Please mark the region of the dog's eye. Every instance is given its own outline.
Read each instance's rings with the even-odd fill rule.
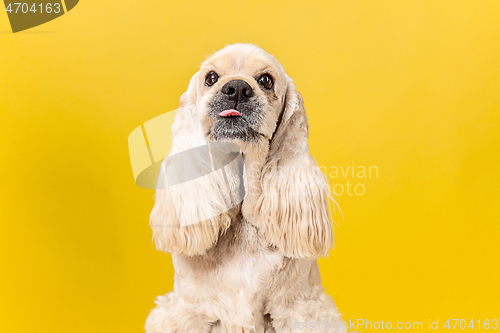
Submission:
[[[268,74],[264,74],[257,80],[259,84],[263,86],[263,87],[267,89],[271,89],[273,86],[273,82],[272,77]]]
[[[207,86],[211,86],[215,84],[218,80],[219,76],[214,71],[210,71],[207,75],[205,79],[205,84],[206,82]]]

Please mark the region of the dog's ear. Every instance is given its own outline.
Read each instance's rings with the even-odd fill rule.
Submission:
[[[225,182],[221,172],[214,172],[208,146],[203,134],[199,118],[196,113],[196,89],[199,72],[192,77],[187,91],[182,95],[179,108],[172,126],[172,148],[167,158],[163,161],[155,195],[155,203],[150,216],[150,222],[156,246],[159,250],[190,255],[202,254],[216,242],[221,232],[226,230],[230,222],[230,216],[228,210],[228,199],[224,193]]]
[[[310,154],[308,143],[308,123],[302,97],[290,80],[287,90],[283,110],[278,123],[277,128],[271,140],[268,154],[260,175],[260,192],[257,196],[252,216],[256,217],[258,226],[275,246],[288,256],[296,258],[311,257],[319,257],[327,254],[333,243],[333,239],[328,202],[330,191],[326,177],[321,171]]]

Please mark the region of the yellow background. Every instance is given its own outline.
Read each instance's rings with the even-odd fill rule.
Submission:
[[[148,223],[153,191],[141,189],[134,184],[127,148],[128,133],[145,121],[177,107],[178,100],[201,61],[212,52],[234,42],[254,42],[278,58],[303,94],[310,121],[311,152],[321,166],[378,166],[379,177],[329,179],[333,183],[364,183],[366,194],[337,197],[345,218],[335,228],[336,244],[331,256],[320,261],[323,282],[347,320],[361,318],[373,321],[423,321],[425,329],[429,319],[476,319],[500,318],[499,224],[500,82],[500,1],[284,1],[280,2],[216,1],[112,1],[82,0],[69,14],[23,33],[12,34],[2,5],[0,20],[0,332],[140,332],[155,297],[172,289],[173,271],[169,255],[155,251]]]

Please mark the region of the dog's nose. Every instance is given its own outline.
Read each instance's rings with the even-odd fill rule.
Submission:
[[[237,102],[242,102],[247,100],[255,94],[252,88],[246,81],[242,80],[233,80],[228,82],[222,87],[221,91],[226,95],[228,99]]]

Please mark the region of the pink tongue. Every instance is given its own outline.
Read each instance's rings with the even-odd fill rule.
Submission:
[[[237,110],[231,109],[229,110],[222,111],[219,115],[222,117],[235,116],[241,116],[241,115]]]

